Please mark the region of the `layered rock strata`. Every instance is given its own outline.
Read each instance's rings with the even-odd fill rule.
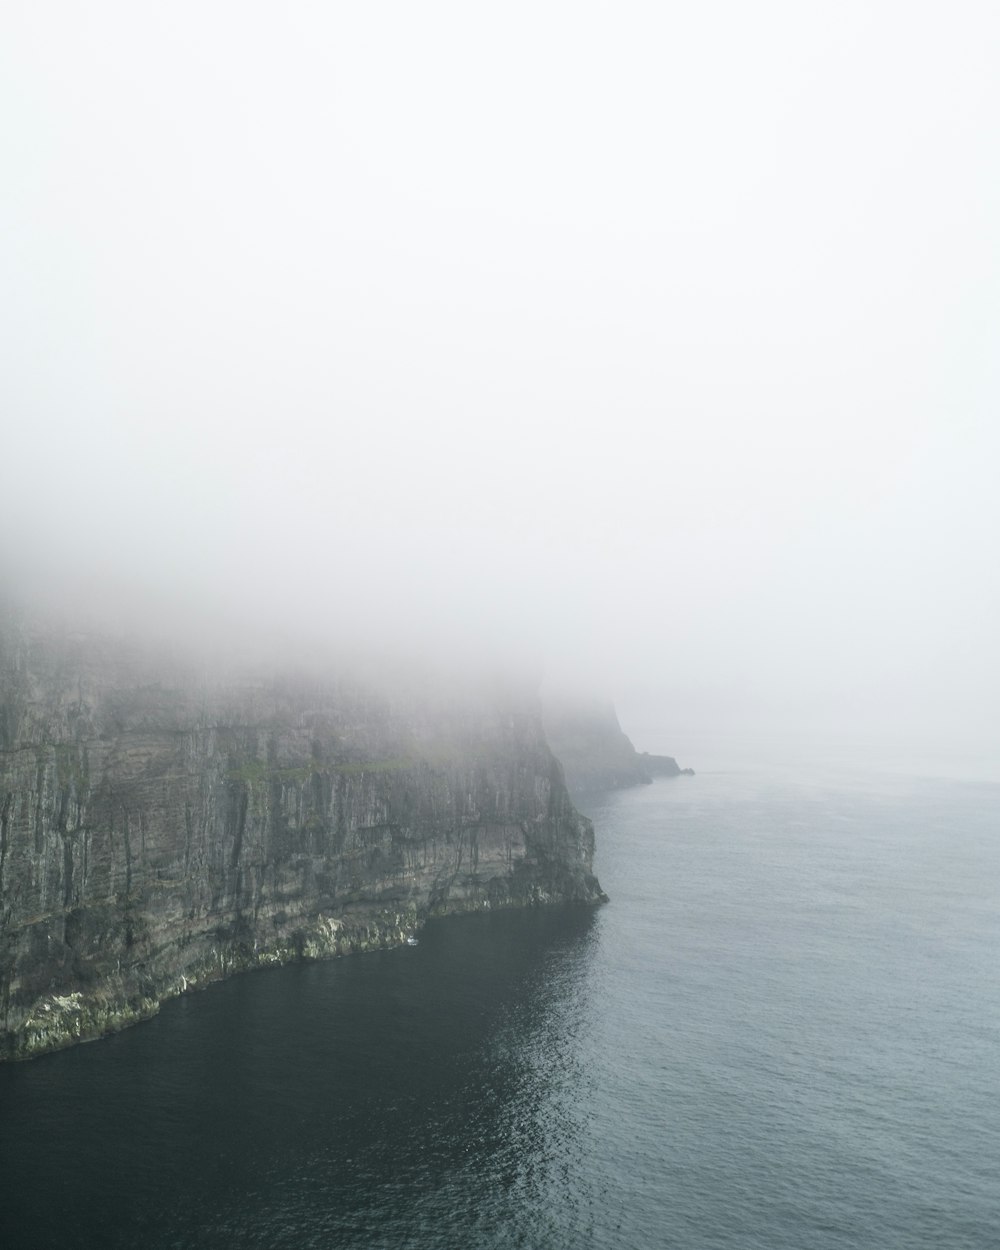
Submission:
[[[197,668],[96,636],[53,636],[8,624],[0,637],[0,1058],[22,1058],[106,1033],[153,1014],[166,998],[243,969],[400,944],[430,915],[554,902],[596,903],[605,899],[592,873],[593,829],[572,805],[533,700],[499,692],[387,693],[314,676],[210,681]]]

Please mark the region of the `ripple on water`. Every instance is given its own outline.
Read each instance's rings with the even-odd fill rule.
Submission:
[[[601,910],[470,917],[429,925],[419,947],[244,977],[168,1005],[157,1019],[114,1039],[0,1071],[0,1243],[4,1246],[286,1247],[683,1248],[982,1250],[1000,1225],[994,1146],[1000,1138],[1000,993],[994,967],[1000,932],[999,790],[952,783],[872,784],[715,774],[611,796],[598,812],[601,879],[614,902]]]

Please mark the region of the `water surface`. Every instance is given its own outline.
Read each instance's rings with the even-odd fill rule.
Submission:
[[[989,785],[855,773],[821,774],[719,770],[610,796],[596,804],[600,879],[613,901],[607,908],[461,918],[429,925],[415,948],[247,975],[168,1004],[157,1019],[113,1038],[0,1071],[0,1244],[10,1250],[50,1246],[271,1247],[759,1247],[763,1250],[991,1247],[1000,1230],[1000,985],[1000,788]]]

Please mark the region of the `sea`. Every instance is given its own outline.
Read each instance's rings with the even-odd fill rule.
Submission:
[[[1000,1246],[1000,787],[995,780],[845,764],[754,765],[718,759],[686,776],[585,801],[598,833],[597,871],[611,903],[596,910],[565,908],[456,918],[428,923],[415,947],[249,974],[168,1003],[154,1020],[102,1041],[0,1069],[0,1245],[6,1250],[81,1247],[450,1250],[621,1248],[625,1250],[981,1250]]]

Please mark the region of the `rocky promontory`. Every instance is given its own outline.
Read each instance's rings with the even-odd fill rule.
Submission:
[[[693,769],[680,768],[675,758],[638,752],[621,727],[614,707],[610,702],[561,697],[548,697],[544,705],[544,725],[549,744],[563,765],[567,784],[572,795],[585,795],[642,784],[650,784],[655,777],[673,777],[693,774]]]
[[[153,1014],[171,996],[244,969],[401,944],[431,915],[558,902],[595,904],[605,899],[592,872],[593,828],[571,803],[560,764],[548,746],[536,698],[496,687],[365,684],[315,672],[209,675],[199,665],[120,638],[40,629],[10,617],[0,633],[0,1058],[23,1058],[107,1033]]]

